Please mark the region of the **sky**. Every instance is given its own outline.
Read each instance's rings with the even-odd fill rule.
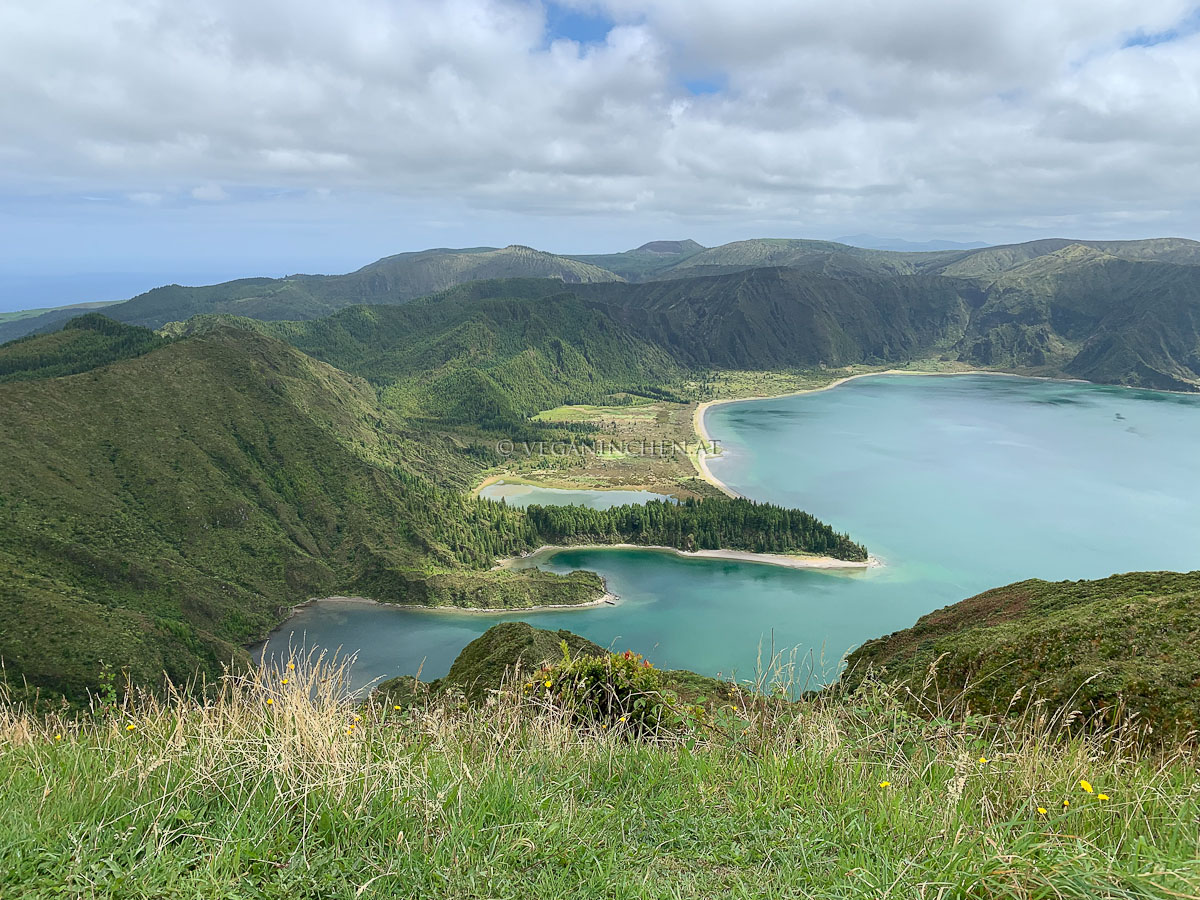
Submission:
[[[166,282],[201,283],[242,276],[349,271],[387,254],[430,247],[526,244],[554,252],[611,252],[652,240],[691,238],[710,245],[756,236],[831,238],[846,234],[1001,243],[1050,236],[1104,238],[1200,235],[1200,6],[1176,0],[839,0],[562,0],[253,0],[5,0],[0,18],[0,310],[126,296]]]

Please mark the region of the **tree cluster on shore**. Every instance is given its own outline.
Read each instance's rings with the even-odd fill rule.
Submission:
[[[546,543],[627,543],[668,546],[684,550],[725,549],[758,552],[806,552],[855,561],[867,559],[867,549],[804,511],[739,498],[729,499],[688,500],[680,503],[658,501],[599,510],[576,506],[529,506],[525,512],[531,528]]]

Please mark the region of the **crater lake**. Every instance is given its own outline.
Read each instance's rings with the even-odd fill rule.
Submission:
[[[587,549],[559,551],[533,560],[550,571],[593,570],[603,575],[620,604],[571,610],[505,613],[431,611],[384,605],[326,602],[303,607],[271,637],[274,651],[290,644],[356,653],[355,686],[420,669],[425,680],[441,676],[464,645],[500,620],[523,620],[542,628],[567,628],[606,646],[643,652],[659,666],[750,679],[777,669],[799,689],[834,680],[842,654],[865,640],[911,625],[921,615],[989,588],[1028,578],[1081,579],[1134,570],[1191,570],[1200,566],[1200,397],[1075,383],[989,375],[882,375],[856,379],[831,389],[796,396],[719,404],[706,411],[705,426],[724,451],[708,461],[713,475],[746,497],[802,508],[863,543],[883,565],[863,571],[796,570],[756,563],[687,558],[655,550]],[[554,493],[539,488],[538,502],[548,502]]]

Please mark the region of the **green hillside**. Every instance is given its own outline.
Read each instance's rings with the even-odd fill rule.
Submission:
[[[533,627],[523,622],[504,622],[490,628],[482,635],[472,641],[458,654],[445,677],[426,683],[417,682],[413,676],[403,676],[381,683],[375,690],[376,700],[385,706],[408,705],[453,691],[461,692],[468,700],[478,702],[485,699],[489,692],[500,689],[518,669],[528,672],[534,671],[546,663],[563,659],[563,645],[571,656],[605,654],[605,650],[589,640],[566,630],[551,631]]]
[[[738,541],[748,520],[770,520],[768,548],[777,552],[863,552],[812,517],[775,507],[716,500],[641,519],[625,508],[568,520],[468,497],[463,491],[496,456],[480,436],[488,427],[520,428],[531,438],[556,436],[555,427],[531,423],[529,414],[582,392],[602,392],[673,372],[669,359],[603,321],[592,321],[568,298],[545,306],[533,301],[470,300],[458,314],[436,303],[355,309],[320,324],[277,326],[248,321],[209,319],[171,341],[107,320],[9,344],[30,359],[52,359],[75,334],[149,335],[155,347],[69,377],[36,377],[0,385],[0,457],[0,653],[10,675],[75,697],[99,679],[105,665],[128,668],[138,683],[154,684],[164,671],[177,683],[246,658],[239,646],[264,635],[296,602],[337,592],[421,605],[521,607],[590,601],[603,592],[598,576],[489,569],[494,561],[553,542],[663,543],[683,547],[694,541]],[[372,377],[375,383],[316,359],[263,332],[275,328]]]
[[[0,346],[0,382],[75,374],[117,361],[142,355],[163,345],[165,340],[148,329],[119,323],[93,312],[72,319],[59,331],[47,336],[29,336]]]
[[[1005,713],[1015,701],[1018,715],[1031,701],[1045,701],[1047,714],[1064,708],[1111,722],[1117,711],[1135,714],[1158,732],[1186,731],[1200,726],[1200,572],[1186,573],[1131,573],[1094,581],[1062,582],[1026,581],[989,591],[922,617],[913,627],[866,643],[849,657],[844,682],[851,687],[870,674],[901,684],[936,705],[936,696],[951,701],[962,696],[978,711]]]
[[[600,591],[596,576],[562,579],[482,572],[494,557],[530,547],[519,513],[435,487],[426,473],[462,470],[471,460],[438,434],[405,437],[366,383],[306,356],[280,342],[245,331],[218,329],[82,375],[0,386],[0,453],[7,462],[0,470],[0,652],[9,668],[32,682],[72,692],[95,680],[101,664],[132,665],[137,678],[150,683],[164,670],[180,681],[240,654],[234,647],[263,634],[279,620],[280,607],[339,589],[417,603],[514,604],[590,599]]]
[[[903,278],[831,277],[788,268],[761,268],[722,276],[657,282],[617,287],[600,285],[574,291],[581,297],[602,301],[618,321],[655,344],[669,349],[676,358],[690,366],[747,369],[835,366],[866,362],[887,363],[927,356],[941,349],[949,350],[967,328],[973,306],[983,301],[975,282],[931,276],[911,276]]]
[[[789,267],[824,276],[910,275],[930,271],[962,256],[965,251],[943,251],[918,253],[872,250],[829,241],[790,239],[751,239],[714,247],[692,256],[671,268],[664,276],[671,278],[688,278],[703,275],[727,274],[755,268]]]
[[[618,390],[660,390],[681,378],[682,370],[669,353],[613,320],[604,312],[563,291],[563,286],[550,280],[483,282],[402,306],[354,307],[322,320],[299,323],[271,323],[265,329],[309,354],[371,381],[382,390],[383,402],[409,419],[434,419],[455,424],[526,430],[525,418],[564,403],[594,402]],[[495,296],[478,296],[481,286],[492,286]]]
[[[80,315],[92,310],[99,309],[122,301],[93,301],[61,306],[45,307],[12,311],[0,311],[0,326],[23,319],[39,316],[48,313],[70,310],[76,315]]]
[[[652,241],[632,250],[611,254],[575,255],[569,257],[610,271],[629,281],[651,280],[667,270],[705,250],[704,246],[692,240],[673,241]]]
[[[1057,253],[1073,245],[1081,246],[1097,250],[1105,254],[1130,261],[1155,261],[1186,265],[1200,265],[1200,242],[1179,238],[1159,238],[1127,241],[1103,241],[1056,239],[1047,239],[1018,244],[984,248],[960,254],[959,258],[936,269],[942,274],[952,276],[989,278],[1039,257]]]

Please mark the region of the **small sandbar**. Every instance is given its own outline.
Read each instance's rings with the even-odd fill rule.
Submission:
[[[825,556],[790,555],[719,549],[685,551],[666,546],[618,543],[613,544],[559,545],[544,545],[534,552],[517,557],[500,560],[492,569],[519,568],[534,565],[539,561],[560,552],[574,550],[608,550],[612,549],[653,551],[670,553],[683,558],[725,560],[771,565],[797,569],[809,569],[862,570],[879,567],[883,564],[873,557],[865,561],[851,561]]]

